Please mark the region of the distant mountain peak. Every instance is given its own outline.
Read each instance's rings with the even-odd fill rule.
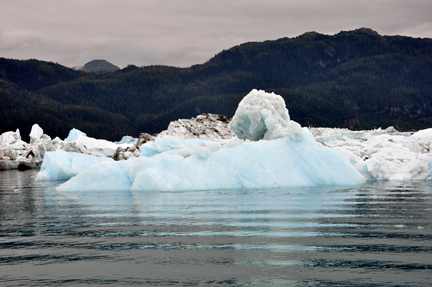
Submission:
[[[367,34],[375,36],[379,36],[379,33],[372,29],[363,27],[361,28],[360,28],[353,30],[353,32],[357,32],[365,34]]]
[[[306,32],[298,37],[305,38],[313,38],[318,35],[322,35],[321,34],[315,31],[309,31],[311,32]]]
[[[105,60],[101,59],[96,59],[87,63],[80,69],[86,72],[97,72],[104,71],[113,72],[119,70],[120,70],[120,68]]]

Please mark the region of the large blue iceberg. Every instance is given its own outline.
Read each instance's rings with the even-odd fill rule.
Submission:
[[[361,184],[364,180],[362,176],[341,153],[328,147],[324,147],[317,143],[307,129],[303,129],[303,139],[296,141],[288,137],[267,141],[235,143],[232,147],[214,148],[219,144],[187,139],[182,140],[170,137],[156,139],[155,143],[145,144],[142,149],[144,154],[149,154],[149,150],[154,151],[148,156],[143,155],[138,158],[126,161],[97,163],[58,187],[59,191],[129,190],[138,191],[166,191],[246,188],[262,188],[319,185],[342,185]]]
[[[283,99],[279,96],[261,91],[254,90],[242,100],[229,126],[238,137],[222,142],[198,139],[182,139],[175,137],[157,137],[154,142],[147,142],[140,147],[141,156],[124,161],[113,161],[93,162],[87,169],[87,159],[78,154],[72,154],[70,159],[63,155],[56,155],[59,151],[51,153],[43,164],[39,179],[64,179],[65,173],[58,166],[70,165],[82,167],[79,172],[68,172],[71,178],[56,189],[60,191],[99,191],[108,190],[160,191],[259,188],[322,185],[352,185],[364,183],[364,178],[345,156],[336,150],[326,147],[316,141],[310,131],[290,119]],[[63,178],[55,178],[59,174]]]

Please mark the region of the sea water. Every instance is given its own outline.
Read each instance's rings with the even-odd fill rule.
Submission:
[[[0,171],[0,286],[120,286],[124,285],[149,286],[399,286],[426,286],[432,284],[432,184],[428,182],[375,182],[357,186],[324,186],[289,188],[176,192],[135,192],[126,191],[89,193],[81,192],[60,193],[54,190],[61,182],[34,182],[37,170],[24,171]]]

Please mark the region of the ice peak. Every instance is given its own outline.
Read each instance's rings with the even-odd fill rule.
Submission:
[[[280,96],[273,93],[268,93],[262,90],[254,89],[242,99],[230,124],[230,127],[238,138],[256,141],[263,139],[270,140],[289,136],[296,141],[301,140],[303,136],[303,132],[300,125],[290,119],[285,103],[284,99]]]

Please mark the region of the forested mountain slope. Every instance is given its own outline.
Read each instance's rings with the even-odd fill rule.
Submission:
[[[339,33],[333,36],[310,32],[294,38],[284,38],[273,41],[246,43],[221,52],[205,63],[187,68],[160,66],[137,67],[132,65],[115,72],[86,73],[67,68],[57,64],[34,60],[22,61],[0,58],[0,132],[19,128],[24,136],[28,133],[33,123],[39,123],[48,135],[64,137],[72,127],[81,129],[91,136],[116,140],[127,134],[136,136],[141,132],[155,133],[165,129],[170,121],[180,118],[190,118],[205,112],[226,114],[229,118],[233,115],[239,101],[253,88],[262,89],[282,95],[285,100],[292,119],[304,126],[325,126],[367,129],[392,125],[403,130],[432,127],[432,40],[399,36],[382,36],[369,29],[361,29]]]

